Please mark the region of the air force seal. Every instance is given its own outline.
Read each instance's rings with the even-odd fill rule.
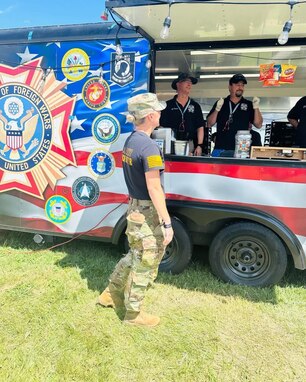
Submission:
[[[105,178],[111,176],[114,171],[115,167],[115,161],[112,155],[112,154],[109,153],[103,150],[96,150],[89,155],[88,160],[88,166],[93,175],[98,176],[102,178]]]

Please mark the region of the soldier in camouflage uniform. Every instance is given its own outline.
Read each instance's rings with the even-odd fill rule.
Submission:
[[[127,214],[127,228],[126,232],[131,250],[117,265],[109,280],[109,285],[99,297],[98,303],[104,306],[118,307],[124,306],[126,310],[124,322],[132,325],[155,326],[160,322],[159,317],[148,314],[140,310],[147,289],[154,281],[157,275],[160,262],[164,254],[165,248],[172,240],[173,234],[170,217],[166,207],[163,185],[163,179],[164,163],[162,154],[156,142],[149,138],[154,129],[159,126],[160,112],[165,106],[158,101],[156,95],[152,93],[144,93],[131,98],[128,102],[129,120],[135,124],[135,129],[125,143],[122,158],[124,175],[130,198]]]

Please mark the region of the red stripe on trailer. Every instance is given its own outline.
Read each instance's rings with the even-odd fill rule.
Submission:
[[[306,183],[306,168],[284,167],[263,166],[257,165],[254,166],[219,163],[203,163],[166,161],[166,171],[172,173],[194,173],[224,176],[224,177],[239,178],[249,180],[254,180],[297,183]]]

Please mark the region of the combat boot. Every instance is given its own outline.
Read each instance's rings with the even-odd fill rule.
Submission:
[[[101,294],[98,298],[97,303],[97,304],[101,305],[105,307],[110,307],[115,309],[124,307],[124,297],[119,292],[115,290],[109,285]]]
[[[130,325],[153,327],[154,327],[158,325],[160,321],[160,317],[156,316],[143,312],[126,312],[126,314],[123,322]]]

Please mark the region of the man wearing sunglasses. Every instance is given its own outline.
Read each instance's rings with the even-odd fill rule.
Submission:
[[[251,130],[253,124],[256,128],[261,128],[263,120],[259,107],[260,98],[254,97],[252,102],[243,97],[244,89],[247,81],[244,75],[239,73],[232,76],[229,81],[229,96],[224,99],[220,98],[213,106],[207,117],[207,121],[208,127],[212,127],[217,122],[217,128],[215,146],[211,156],[216,157],[233,157],[235,149],[235,136],[238,130]]]

